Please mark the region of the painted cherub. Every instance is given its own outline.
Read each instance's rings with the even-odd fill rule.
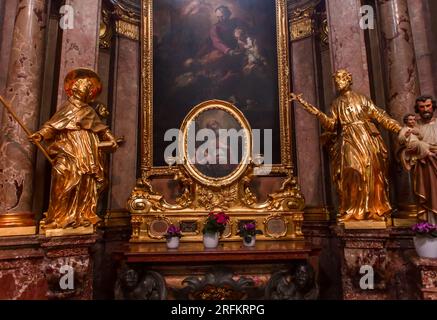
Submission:
[[[243,27],[237,27],[234,31],[234,36],[237,41],[239,51],[244,53],[246,57],[246,64],[244,67],[244,71],[248,73],[257,66],[264,66],[267,64],[265,58],[260,54],[258,46],[256,40],[248,35],[246,31]]]

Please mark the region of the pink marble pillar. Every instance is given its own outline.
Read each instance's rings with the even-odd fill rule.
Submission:
[[[427,1],[408,0],[408,7],[412,31],[419,78],[421,94],[425,94],[435,96],[436,81],[436,77],[433,72],[432,49],[431,43],[436,39],[432,39],[431,20],[430,8]]]
[[[32,132],[37,129],[40,105],[45,42],[47,0],[20,0],[17,7],[6,89],[6,99],[10,101],[17,115]],[[1,219],[5,212],[12,214],[16,217],[18,213],[29,214],[32,208],[33,192],[33,171],[35,155],[35,149],[28,140],[25,133],[7,113],[3,112],[0,132],[0,226],[2,225]]]
[[[313,116],[309,114],[298,105],[295,109],[295,125],[299,183],[305,198],[306,205],[310,207],[324,207],[325,203],[323,185],[323,171],[322,158],[319,139],[320,133],[320,127],[317,119]],[[302,93],[306,100],[312,104],[317,106],[317,87],[315,70],[314,47],[314,39],[313,36],[298,40],[292,42],[292,71],[293,91],[297,93]]]
[[[413,39],[408,11],[407,0],[378,0],[379,10],[380,10],[382,38],[384,45],[383,52],[385,68],[388,85],[387,93],[388,97],[388,109],[391,115],[397,120],[402,123],[403,116],[408,113],[414,112],[415,99],[420,94]],[[394,176],[394,185],[396,193],[396,205],[399,209],[397,217],[401,217],[410,218],[414,216],[414,207],[415,199],[412,190],[412,185],[407,173],[398,167]],[[393,135],[394,141],[392,150],[396,150],[396,141]]]
[[[352,73],[354,80],[354,90],[355,90],[370,97],[370,91],[368,67],[364,32],[360,27],[359,23],[361,18],[360,14],[361,0],[326,0],[329,27],[330,47],[333,70],[346,69]]]
[[[59,75],[58,98],[58,106],[65,99],[64,84],[64,79],[67,73],[73,69],[80,67],[87,67],[97,71],[98,64],[99,42],[99,34],[101,10],[101,0],[66,0],[65,5],[71,6],[74,10],[74,25],[72,29],[63,30],[62,42],[60,71]]]
[[[137,171],[136,167],[137,159],[137,134],[139,109],[139,91],[140,77],[139,64],[140,46],[138,41],[118,36],[117,41],[116,70],[116,74],[114,90],[114,104],[112,112],[112,130],[117,137],[123,136],[126,142],[112,156],[110,175],[111,179],[110,183],[109,206],[109,211],[124,211],[132,188],[135,184]]]
[[[383,52],[388,83],[388,94],[389,96],[388,107],[392,115],[396,120],[401,121],[404,115],[413,111],[416,97],[420,94],[419,86],[411,24],[408,12],[407,0],[378,0],[380,11],[382,35],[384,46]]]
[[[11,0],[9,1],[5,1],[0,4],[3,8],[3,20],[0,20],[0,70],[7,70],[9,65],[10,54],[12,45],[13,32],[15,16],[17,8],[18,0]],[[6,85],[7,77],[8,72],[0,72],[0,95],[4,95]],[[2,119],[3,108],[0,106],[0,119]]]

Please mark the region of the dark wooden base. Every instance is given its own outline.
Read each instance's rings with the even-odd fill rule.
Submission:
[[[114,258],[118,263],[118,274],[115,290],[115,299],[126,299],[163,300],[167,299],[198,300],[281,299],[316,299],[318,295],[318,288],[316,282],[319,250],[313,248],[304,242],[280,241],[276,242],[266,241],[257,241],[256,247],[246,248],[241,243],[233,242],[221,243],[217,249],[204,249],[202,244],[196,243],[182,243],[178,249],[167,249],[165,243],[153,244],[131,244],[121,249],[114,254]]]

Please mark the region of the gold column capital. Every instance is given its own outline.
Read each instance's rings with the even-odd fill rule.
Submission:
[[[290,13],[290,35],[291,41],[299,40],[313,35],[315,30],[314,25],[314,15],[315,9],[314,5],[310,5],[305,7],[300,7],[293,9]]]
[[[125,7],[118,3],[114,7],[115,29],[117,34],[128,38],[134,40],[139,41],[140,25],[140,14],[134,10],[130,8]]]

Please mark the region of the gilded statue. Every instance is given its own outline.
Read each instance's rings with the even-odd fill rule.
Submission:
[[[99,76],[92,70],[81,68],[69,72],[65,79],[64,85],[68,98],[60,107],[51,119],[44,124],[40,130],[30,136],[32,142],[40,143],[43,139],[48,145],[48,153],[53,160],[52,165],[51,189],[49,206],[44,223],[44,229],[61,229],[94,226],[101,220],[96,213],[99,195],[106,184],[104,169],[104,151],[115,151],[118,147],[117,142],[107,125],[104,124],[90,104],[100,94],[102,87]]]
[[[367,97],[351,90],[352,82],[352,75],[346,70],[338,70],[333,76],[338,95],[331,105],[331,111],[329,115],[324,113],[304,100],[301,95],[291,94],[291,100],[297,101],[310,113],[318,118],[326,132],[323,137],[330,137],[326,140],[330,157],[333,182],[336,186],[339,197],[339,214],[338,219],[339,223],[354,221],[384,221],[390,216],[392,208],[389,202],[388,181],[387,177],[388,171],[388,151],[378,130],[372,121],[375,121],[388,130],[397,133],[401,130],[401,125],[395,120],[389,117],[386,112],[379,108]]]

